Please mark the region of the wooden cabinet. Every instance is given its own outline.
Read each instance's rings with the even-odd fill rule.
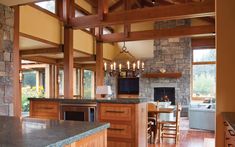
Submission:
[[[111,126],[108,129],[108,134],[107,132],[108,140],[108,147],[147,147],[147,107],[146,103],[132,104],[123,104],[103,103],[99,103],[98,106],[98,118],[100,122],[109,122]]]
[[[59,102],[49,101],[45,101],[41,100],[43,101],[36,100],[38,101],[31,100],[30,103],[30,117],[42,118],[51,119],[58,119],[59,121],[60,117],[60,111]]]

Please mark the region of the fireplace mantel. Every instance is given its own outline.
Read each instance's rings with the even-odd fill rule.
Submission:
[[[146,73],[142,75],[142,78],[180,78],[182,75],[182,73]]]

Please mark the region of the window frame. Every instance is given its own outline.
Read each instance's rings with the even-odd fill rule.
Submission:
[[[198,101],[203,101],[207,98],[209,97],[199,97],[201,96],[197,97],[193,96],[193,92],[194,86],[193,88],[194,83],[193,78],[194,74],[193,76],[193,66],[196,65],[215,65],[216,67],[216,58],[215,61],[194,61],[194,53],[192,53],[192,65],[191,72],[192,70],[191,82],[192,84],[191,101],[196,101],[200,100]],[[217,50],[214,48],[197,48],[193,49],[193,51],[196,50]]]

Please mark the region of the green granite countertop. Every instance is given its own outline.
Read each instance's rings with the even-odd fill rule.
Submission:
[[[225,119],[234,130],[235,132],[235,112],[222,112],[222,117],[223,115],[224,121]]]
[[[112,103],[129,104],[136,104],[146,102],[149,100],[146,98],[115,98],[107,99],[103,98],[95,99],[74,99],[58,98],[29,98],[29,100],[38,100],[53,101],[57,101],[63,103],[61,104],[65,103],[74,104],[72,103],[76,104],[80,104],[93,103]]]
[[[56,147],[60,147],[65,145],[70,144],[83,138],[108,128],[111,125],[107,123],[92,123],[88,122],[70,121],[62,121],[42,119],[36,119],[28,118],[20,119],[16,117],[0,116],[0,146],[3,147]]]

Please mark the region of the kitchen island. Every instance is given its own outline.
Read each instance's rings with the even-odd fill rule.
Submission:
[[[107,129],[110,125],[107,123],[95,123],[76,121],[51,120],[45,119],[29,118],[25,118],[21,119],[16,117],[4,116],[0,116],[0,146],[3,147],[64,147],[85,145],[83,146],[85,147],[90,144],[93,144],[97,146],[107,147]]]
[[[123,98],[101,99],[74,99],[40,98],[30,98],[30,117],[35,118],[45,118],[67,120],[81,120],[88,121],[101,122],[105,122],[110,123],[110,127],[107,132],[107,147],[147,147],[147,104],[148,98]]]

